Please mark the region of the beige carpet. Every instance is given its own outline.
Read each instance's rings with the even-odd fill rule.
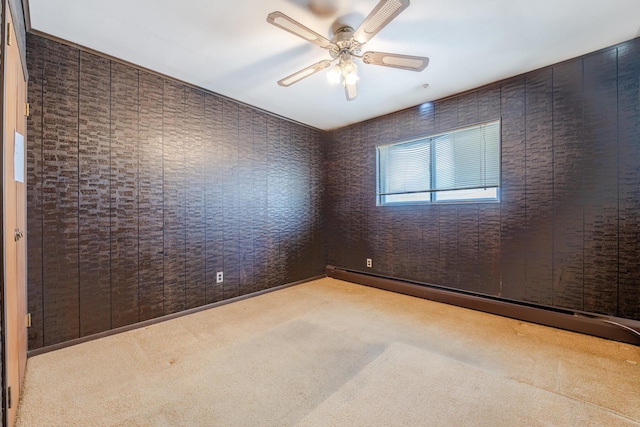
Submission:
[[[30,358],[19,413],[18,426],[499,426],[640,426],[640,348],[454,307],[326,278],[151,326]]]

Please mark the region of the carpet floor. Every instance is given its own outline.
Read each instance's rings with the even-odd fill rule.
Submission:
[[[440,426],[640,426],[640,347],[577,334],[371,288],[329,278],[325,278],[153,325],[29,358],[18,415],[17,426]]]

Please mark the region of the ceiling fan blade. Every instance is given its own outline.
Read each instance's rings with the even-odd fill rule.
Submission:
[[[331,49],[335,46],[326,38],[313,31],[279,11],[270,13],[267,17],[267,22],[304,39],[323,48]]]
[[[424,57],[378,52],[365,52],[362,56],[362,61],[367,64],[377,65],[397,68],[414,71],[421,71],[425,69],[429,62],[429,57]]]
[[[410,5],[410,0],[381,0],[353,34],[353,39],[361,45],[368,41],[399,14]]]
[[[287,87],[328,67],[331,65],[331,61],[327,60],[324,60],[305,68],[282,79],[278,83],[280,86]]]
[[[346,84],[345,87],[345,93],[347,101],[351,101],[357,97],[357,90],[356,83],[351,83],[353,84]]]

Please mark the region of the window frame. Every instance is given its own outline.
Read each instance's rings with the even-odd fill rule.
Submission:
[[[502,175],[502,119],[498,118],[493,120],[485,121],[459,127],[453,128],[433,134],[425,134],[409,139],[405,139],[376,145],[376,206],[395,206],[418,205],[447,204],[458,204],[501,203]],[[434,187],[435,176],[436,158],[434,147],[434,139],[440,136],[446,135],[458,131],[488,125],[494,123],[498,123],[498,135],[499,139],[498,143],[499,153],[498,152],[499,184],[497,187],[488,187],[496,189],[496,198],[476,198],[444,200],[436,200],[437,192],[462,191],[465,189],[453,190],[429,190],[429,200],[416,200],[387,202],[383,202],[384,195],[381,194],[380,148],[395,145],[415,142],[422,140],[428,140],[430,147],[430,188]],[[417,193],[426,193],[424,192],[414,192]]]

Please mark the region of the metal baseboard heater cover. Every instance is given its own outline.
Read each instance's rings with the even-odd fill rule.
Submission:
[[[524,321],[636,345],[640,345],[640,321],[562,309],[510,300],[498,297],[489,296],[422,283],[359,272],[328,265],[326,269],[327,276],[338,279],[421,298],[489,313]]]

